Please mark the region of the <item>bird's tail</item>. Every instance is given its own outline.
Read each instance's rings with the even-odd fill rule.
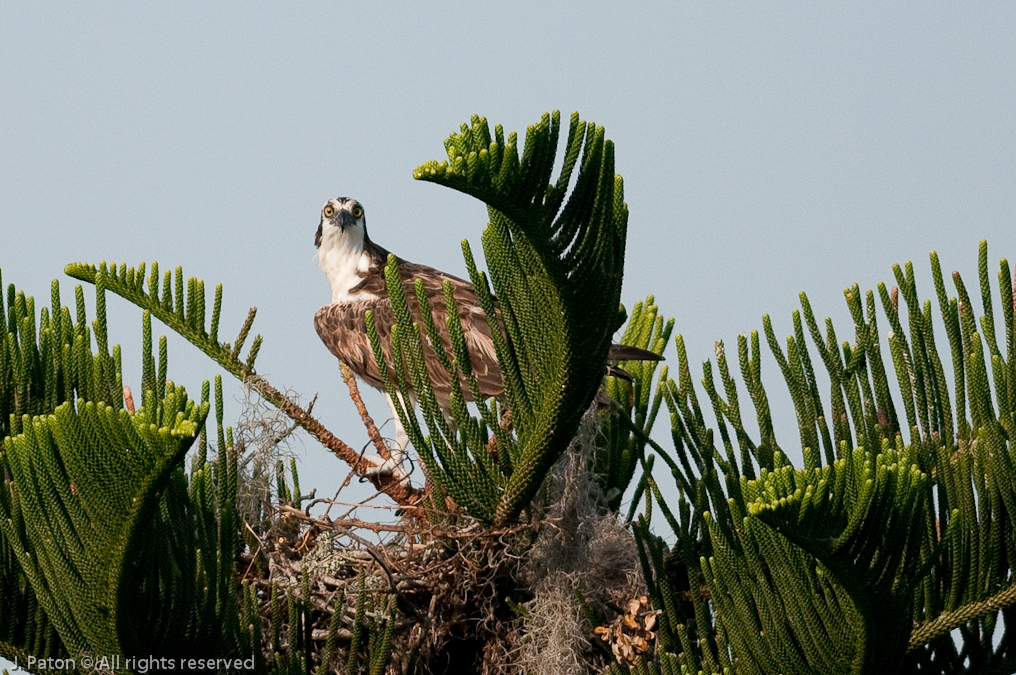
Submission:
[[[608,353],[608,361],[614,362],[625,361],[659,361],[664,360],[664,357],[651,351],[632,346],[615,344],[611,344]]]

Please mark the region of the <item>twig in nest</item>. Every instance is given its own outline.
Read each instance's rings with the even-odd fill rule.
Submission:
[[[258,546],[257,550],[253,551],[251,555],[251,560],[244,572],[241,578],[246,579],[251,570],[256,563],[258,554],[264,549],[264,543],[260,536],[251,528],[250,524],[244,521],[244,526],[253,536],[258,542]]]
[[[531,524],[524,524],[500,528],[477,528],[476,524],[463,530],[439,530],[429,525],[422,527],[414,525],[410,520],[399,523],[377,523],[344,517],[332,519],[324,516],[312,516],[307,509],[301,509],[283,504],[279,508],[279,512],[302,522],[325,529],[330,529],[349,535],[361,544],[368,545],[364,540],[352,534],[348,528],[363,528],[377,533],[388,532],[398,532],[408,534],[427,534],[431,539],[445,538],[471,540],[478,539],[502,539],[505,535],[517,533],[532,528]]]
[[[334,499],[317,498],[309,505],[312,507],[317,504],[324,503],[330,506],[346,506],[356,508],[367,508],[391,510],[398,510],[404,508],[398,505],[384,504],[370,504],[363,502],[354,503],[338,501]],[[325,515],[328,514],[326,509]]]
[[[393,524],[375,523],[353,518],[340,518],[332,519],[311,517],[305,510],[283,505],[279,510],[311,524],[333,529],[346,528],[359,528],[371,530],[376,533],[387,532],[408,532],[414,529],[404,524]]]

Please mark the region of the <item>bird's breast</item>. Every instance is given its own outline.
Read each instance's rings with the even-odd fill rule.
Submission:
[[[328,278],[332,294],[332,302],[345,304],[370,301],[380,299],[378,289],[383,288],[384,280],[383,274],[379,274],[371,268],[371,256],[365,251],[354,252],[335,248],[319,251],[319,263]],[[363,283],[374,275],[379,278],[371,283]]]

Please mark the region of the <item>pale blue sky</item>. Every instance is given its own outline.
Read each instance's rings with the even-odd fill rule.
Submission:
[[[807,290],[818,313],[835,317],[841,337],[851,336],[841,290],[856,281],[866,288],[891,277],[891,263],[914,259],[925,295],[930,291],[927,251],[938,249],[945,267],[975,278],[977,242],[987,237],[993,261],[1012,254],[1016,177],[1016,5],[997,3],[788,3],[725,4],[491,3],[342,4],[297,3],[280,10],[252,3],[181,3],[162,5],[5,4],[0,37],[0,263],[4,278],[48,304],[50,279],[60,278],[66,303],[74,286],[61,270],[70,261],[151,261],[226,286],[222,335],[231,340],[250,304],[260,307],[255,329],[266,337],[257,368],[278,386],[319,398],[315,410],[332,430],[355,447],[367,441],[334,362],[311,325],[314,311],[331,297],[314,257],[313,237],[323,201],[342,194],[364,202],[373,239],[405,257],[462,274],[458,241],[467,237],[477,250],[486,212],[479,201],[411,178],[415,166],[443,155],[442,140],[475,112],[520,133],[546,110],[577,111],[605,127],[616,148],[630,213],[624,300],[628,306],[651,292],[685,337],[693,365],[713,356],[713,342],[761,327],[761,314],[770,312],[780,335],[789,334],[798,291]],[[123,346],[128,380],[138,388],[141,312],[123,300],[109,299],[111,337]],[[333,491],[347,470],[309,438],[298,448],[305,490]],[[197,350],[171,336],[170,374],[193,394],[219,370]],[[794,447],[798,436],[772,360],[766,366],[785,445]],[[380,396],[367,400],[378,419],[388,416]]]

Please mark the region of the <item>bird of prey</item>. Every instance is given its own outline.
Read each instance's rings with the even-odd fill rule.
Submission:
[[[386,362],[392,367],[391,327],[396,323],[383,272],[390,252],[369,239],[363,205],[354,199],[340,197],[328,201],[323,207],[315,238],[320,266],[331,285],[332,303],[317,310],[314,327],[326,348],[371,387],[384,391],[383,380],[366,330],[366,312],[371,310]],[[442,283],[448,281],[451,287],[475,378],[484,397],[502,397],[504,388],[489,324],[471,283],[436,269],[396,257],[408,305],[414,320],[423,323],[413,283],[416,278],[422,281],[444,349],[452,354],[451,343],[446,331],[447,308]],[[453,384],[449,375],[438,359],[433,346],[424,339],[424,359],[437,401],[447,414]],[[385,393],[397,430],[391,461],[364,455],[383,472],[398,471],[409,439],[397,415],[392,399]],[[659,360],[658,355],[641,349],[612,345],[610,360]],[[463,380],[462,392],[466,400],[473,400],[470,390]]]

